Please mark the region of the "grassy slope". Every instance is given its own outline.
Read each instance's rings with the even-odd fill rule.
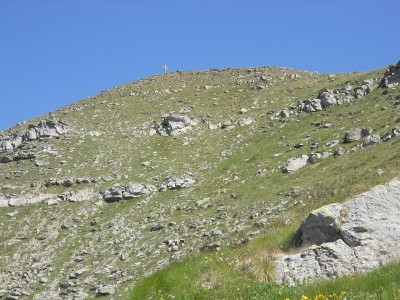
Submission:
[[[143,216],[149,216],[155,220],[154,211],[160,211],[165,221],[173,221],[186,228],[194,220],[206,220],[205,226],[194,232],[161,232],[142,237],[157,246],[169,235],[186,235],[188,247],[195,247],[210,240],[201,234],[217,227],[223,231],[224,263],[219,254],[202,254],[171,267],[137,285],[133,295],[161,289],[157,297],[173,294],[178,297],[185,291],[188,297],[229,297],[233,287],[239,287],[238,299],[248,283],[252,287],[258,284],[254,277],[264,280],[271,272],[269,265],[265,262],[272,253],[287,245],[299,221],[311,210],[324,204],[339,201],[399,175],[399,139],[354,152],[339,158],[330,157],[291,174],[281,174],[280,167],[286,159],[308,152],[311,140],[322,144],[333,139],[342,139],[345,130],[354,127],[372,126],[378,133],[389,131],[395,124],[398,111],[394,104],[398,89],[391,95],[382,95],[382,90],[378,89],[368,96],[351,104],[332,108],[323,112],[292,117],[286,122],[268,120],[268,112],[296,104],[299,99],[314,98],[321,87],[340,87],[345,81],[360,82],[366,78],[381,77],[383,70],[367,73],[338,74],[332,81],[327,75],[275,68],[257,68],[178,73],[155,77],[114,88],[55,112],[55,116],[66,120],[74,130],[68,137],[32,145],[37,151],[49,146],[59,151],[58,157],[39,152],[39,158],[45,162],[45,167],[35,167],[31,161],[2,165],[0,172],[2,185],[8,185],[7,193],[23,194],[32,191],[31,182],[37,181],[37,190],[56,194],[66,189],[62,187],[44,188],[42,184],[51,177],[88,176],[98,178],[111,174],[116,176],[109,181],[89,185],[97,191],[108,187],[114,183],[138,182],[159,183],[167,176],[191,172],[198,183],[193,189],[154,194],[150,199],[139,206],[136,201],[127,201],[99,207],[91,203],[63,203],[49,208],[43,203],[17,208],[7,208],[0,210],[2,229],[1,239],[6,245],[1,259],[2,265],[20,248],[26,246],[26,240],[34,240],[43,232],[62,223],[74,224],[69,231],[61,231],[55,238],[42,241],[41,249],[54,259],[55,274],[72,269],[73,265],[66,262],[83,249],[100,252],[83,263],[103,266],[113,264],[133,275],[134,279],[140,278],[155,264],[147,261],[141,268],[132,270],[131,266],[140,259],[133,258],[127,262],[116,261],[113,256],[107,257],[104,253],[124,251],[124,240],[130,232],[115,232],[106,225],[117,220],[126,227],[134,229],[143,226]],[[178,113],[183,109],[190,109],[188,115],[198,121],[196,128],[186,134],[175,137],[148,136],[148,132],[154,122],[159,123],[163,114]],[[255,213],[267,219],[269,224],[263,235],[244,248],[224,248],[239,241],[253,231],[255,221],[248,217]],[[253,117],[257,122],[251,126],[237,127],[229,131],[208,129],[206,122],[219,123],[230,119],[237,120],[243,117]],[[200,211],[194,208],[194,201],[210,196],[214,207]],[[147,247],[146,254],[169,258],[171,254]],[[287,196],[295,186],[301,186],[301,193],[295,200]],[[319,129],[311,123],[321,121],[334,124],[329,129]],[[24,239],[9,243],[25,224]],[[233,228],[227,220],[242,220],[244,229]],[[122,297],[131,286],[132,282],[123,283],[118,295]],[[95,218],[101,229],[91,231],[90,222]],[[97,281],[108,282],[100,272],[92,275]],[[271,76],[270,84],[259,80],[261,74]],[[118,246],[101,243],[105,240],[120,241]],[[301,150],[293,148],[299,141],[306,144]],[[289,78],[289,74],[301,74],[299,81]],[[250,110],[243,116],[237,113],[242,107]],[[258,169],[266,169],[265,176],[256,176]],[[17,217],[9,219],[5,214],[16,211]],[[266,84],[267,88],[259,90],[255,88],[258,83]],[[59,243],[61,251],[52,250],[53,243]],[[163,277],[171,278],[171,282],[157,283]],[[151,161],[150,167],[142,167],[142,161]],[[229,150],[231,156],[222,157],[221,152]],[[190,235],[198,235],[199,240],[190,241]],[[384,169],[383,175],[377,175],[376,169]],[[29,255],[21,255],[20,259],[30,260]],[[237,199],[231,199],[230,194],[237,194]],[[189,275],[182,270],[195,270]],[[75,185],[68,190],[81,188]],[[339,145],[350,148],[355,145]],[[220,218],[223,213],[227,219]]]
[[[400,266],[394,265],[382,270],[363,276],[356,276],[351,280],[341,279],[326,283],[305,286],[294,289],[278,287],[270,284],[264,284],[255,279],[267,280],[272,271],[269,262],[270,256],[281,248],[287,246],[296,229],[294,225],[287,226],[282,222],[288,218],[296,225],[309,211],[324,204],[344,200],[377,184],[382,183],[399,174],[399,140],[392,140],[389,145],[383,144],[367,149],[363,149],[340,158],[330,158],[315,165],[309,166],[293,174],[284,175],[277,173],[267,175],[267,179],[263,178],[268,186],[257,180],[251,172],[243,176],[256,184],[257,188],[250,187],[244,191],[239,185],[234,186],[252,200],[282,194],[282,187],[288,184],[309,187],[311,198],[307,200],[304,206],[286,209],[273,225],[273,229],[268,229],[263,236],[244,248],[224,250],[220,253],[211,253],[203,254],[172,266],[141,282],[131,291],[131,299],[168,297],[208,299],[212,298],[225,299],[257,299],[265,297],[269,299],[300,299],[302,295],[315,296],[321,291],[327,295],[347,291],[347,299],[362,299],[366,298],[397,299],[400,295],[398,289]],[[398,110],[392,106],[394,101],[387,101],[380,89],[365,99],[347,106],[332,108],[322,116],[318,114],[302,115],[297,123],[287,124],[284,129],[274,133],[279,134],[284,132],[285,138],[293,143],[301,142],[302,138],[311,133],[314,141],[326,141],[333,137],[341,139],[343,131],[352,127],[371,126],[380,133],[395,125]],[[258,132],[253,137],[254,147],[249,146],[245,154],[251,154],[251,159],[258,163],[267,160],[275,151],[273,143],[265,143],[265,132]],[[311,123],[320,120],[335,124],[332,129],[320,131],[313,129]],[[245,155],[237,154],[233,165],[244,164]],[[379,177],[376,173],[376,169],[384,169],[384,175]],[[303,151],[291,150],[291,157]],[[246,261],[250,261],[250,273],[246,266]],[[250,168],[239,167],[235,169],[242,171]],[[343,146],[352,147],[352,144]]]

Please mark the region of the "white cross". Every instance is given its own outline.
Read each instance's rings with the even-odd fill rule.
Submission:
[[[167,73],[168,68],[166,64],[165,64],[161,67],[164,69],[164,73]]]

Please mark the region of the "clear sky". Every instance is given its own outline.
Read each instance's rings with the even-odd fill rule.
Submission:
[[[400,58],[400,0],[394,0],[302,0],[180,0],[0,0],[0,130],[12,126],[16,123],[51,111],[117,85],[162,72],[162,65],[167,64],[171,70],[194,70],[216,68],[275,65],[328,73],[371,70],[397,62]]]

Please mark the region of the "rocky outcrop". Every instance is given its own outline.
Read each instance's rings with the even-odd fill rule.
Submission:
[[[187,131],[190,130],[195,123],[189,117],[182,115],[170,115],[165,117],[164,116],[162,123],[154,127],[154,128],[158,134],[165,136],[172,135],[178,135]]]
[[[0,163],[4,163],[3,164],[15,161],[25,160],[32,159],[36,157],[36,155],[35,153],[30,151],[25,151],[21,150],[14,153],[9,153],[11,154],[5,155],[0,157]]]
[[[6,152],[15,150],[19,148],[24,144],[31,141],[43,138],[58,137],[68,132],[69,130],[67,123],[61,120],[44,119],[46,120],[42,120],[37,124],[30,124],[25,132],[21,133],[17,132],[11,135],[0,137],[0,152]]]
[[[75,192],[69,191],[67,191],[59,195],[59,198],[65,201],[74,202],[79,202],[88,200],[96,196],[96,193],[92,190],[94,189],[83,189]]]
[[[129,183],[125,185],[116,184],[106,190],[100,192],[100,194],[103,198],[104,201],[109,202],[116,202],[125,199],[131,199],[147,195],[156,190],[155,186],[141,183]]]
[[[360,85],[357,85],[354,89],[352,84],[348,83],[344,84],[341,88],[332,90],[325,88],[320,90],[316,99],[299,100],[297,106],[297,113],[306,112],[308,113],[320,111],[329,107],[341,105],[347,103],[351,103],[354,99],[358,99],[363,97],[367,95],[373,91],[377,86],[376,79],[368,79],[363,81]]]
[[[36,194],[32,193],[32,194],[17,196],[4,195],[0,195],[0,207],[13,207],[26,205],[48,200],[54,199],[58,198],[52,194],[44,194],[38,193]]]
[[[380,87],[385,88],[391,88],[399,84],[400,82],[400,61],[395,65],[393,65],[388,68],[385,73],[379,85]]]
[[[38,124],[31,124],[26,131],[22,133],[18,132],[13,133],[13,134],[0,137],[0,152],[10,153],[0,157],[0,163],[7,163],[15,161],[30,159],[35,158],[36,155],[32,152],[19,150],[23,145],[31,141],[45,138],[58,137],[68,132],[69,129],[67,124],[61,120],[53,120],[48,119],[40,121]]]
[[[280,256],[276,262],[276,281],[292,284],[351,274],[357,272],[368,271],[388,262],[400,260],[400,253],[398,249],[398,241],[400,237],[400,182],[397,178],[384,185],[379,185],[347,202],[342,204],[332,204],[313,211],[302,222],[299,229],[297,242],[299,246],[313,245],[299,253]]]

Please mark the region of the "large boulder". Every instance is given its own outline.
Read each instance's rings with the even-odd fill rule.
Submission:
[[[391,88],[399,84],[400,82],[400,61],[395,65],[393,65],[388,68],[385,73],[383,77],[380,82],[379,86],[383,88]]]
[[[398,249],[398,242],[400,238],[400,183],[399,179],[394,179],[384,186],[380,185],[365,193],[359,195],[344,204],[331,204],[311,212],[307,218],[301,222],[296,241],[299,246],[313,245],[298,253],[279,256],[276,262],[276,281],[291,284],[299,283],[367,271],[392,261],[400,260],[400,253]]]
[[[349,143],[351,142],[360,140],[362,137],[366,137],[371,135],[373,130],[371,129],[373,128],[361,128],[363,129],[357,128],[353,128],[346,131],[345,132],[344,142]]]
[[[338,103],[337,98],[336,100],[335,96],[332,91],[325,88],[320,90],[317,98],[321,101],[321,104],[323,108],[326,108],[337,105]]]

